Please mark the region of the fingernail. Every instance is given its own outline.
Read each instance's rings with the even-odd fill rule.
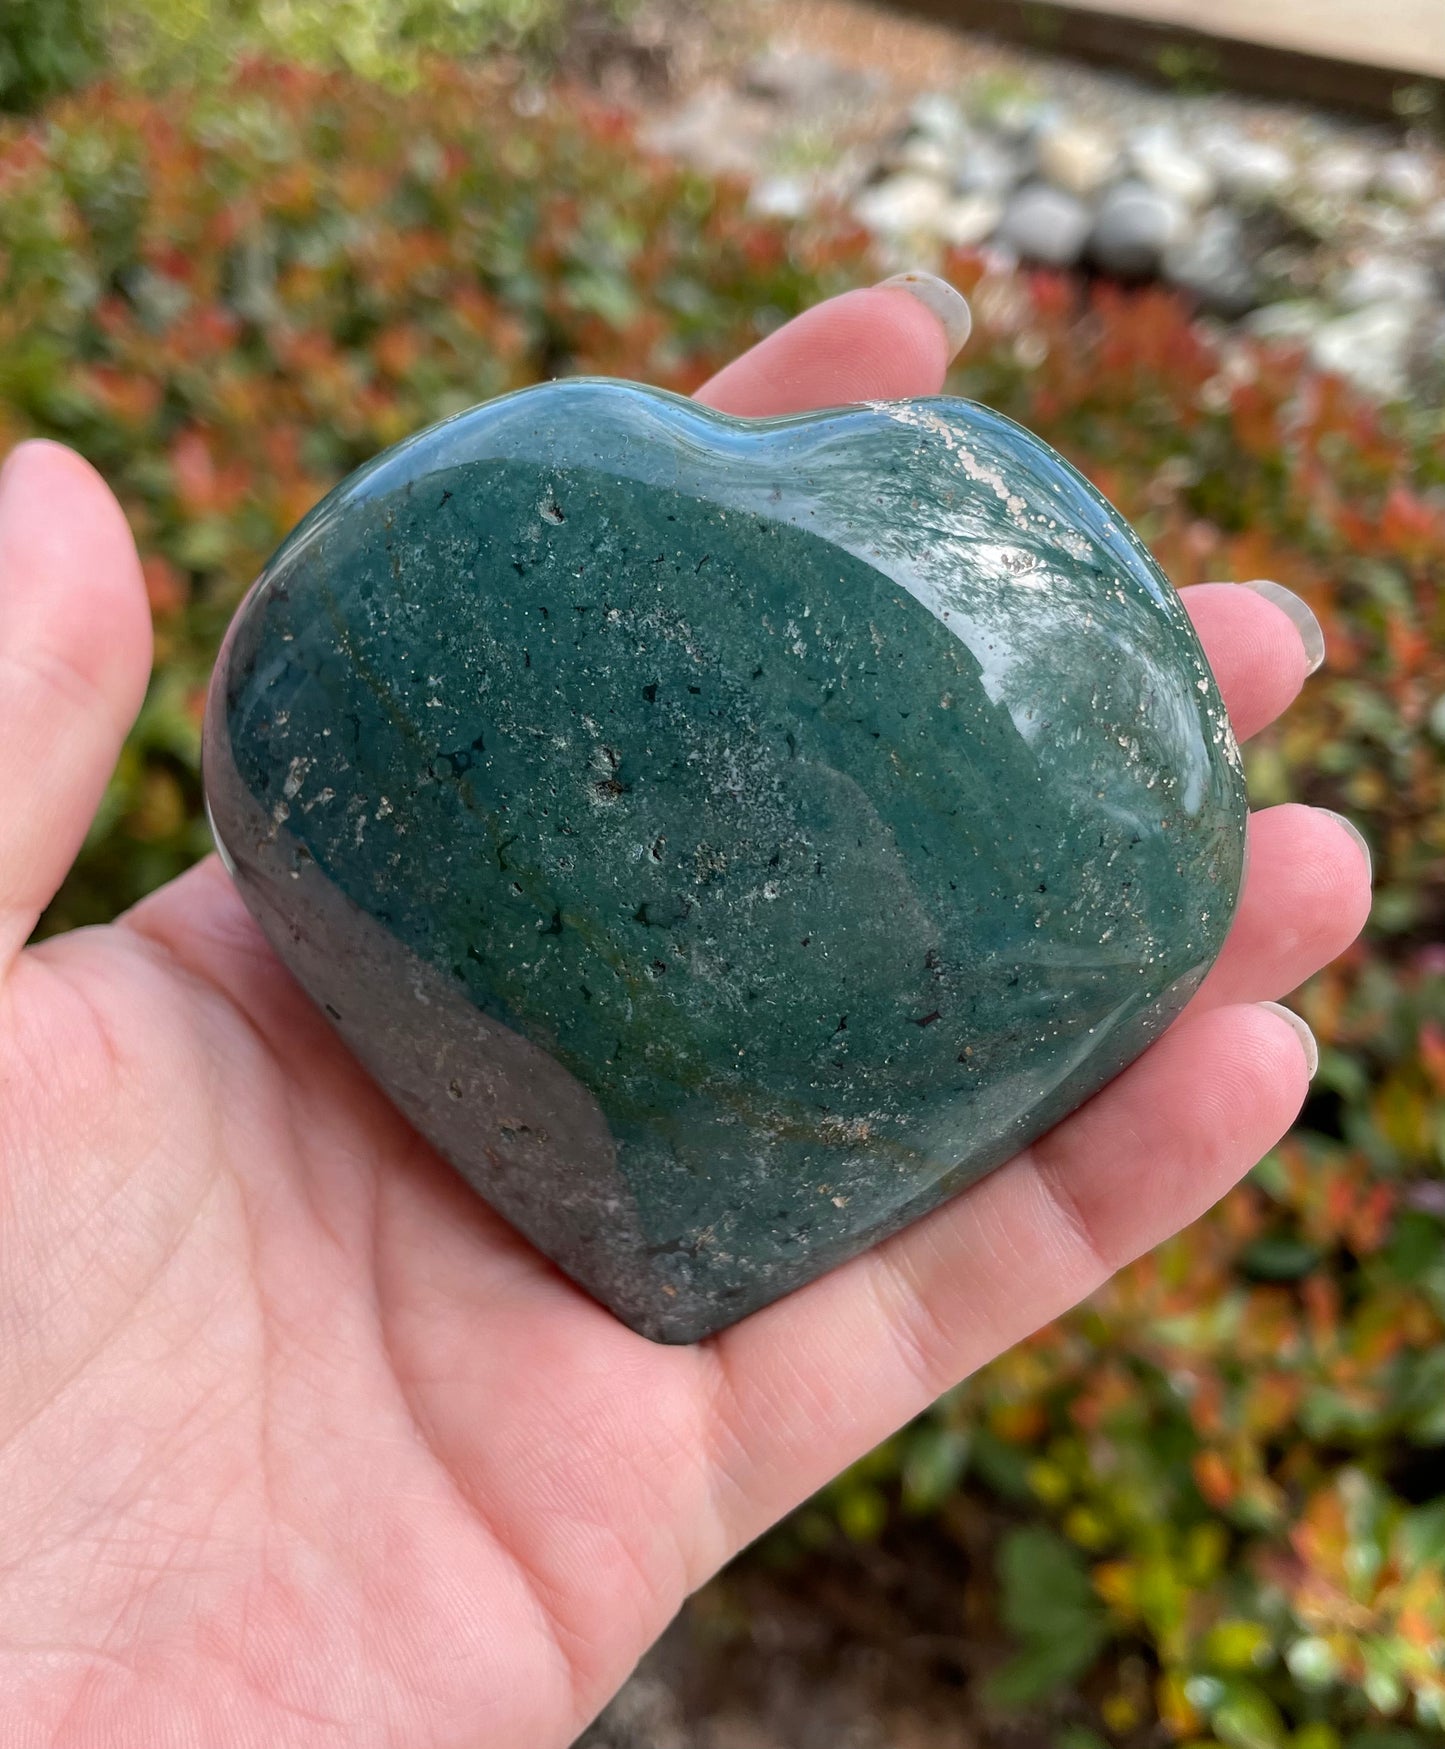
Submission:
[[[1287,1022],[1295,1032],[1304,1055],[1309,1078],[1313,1079],[1319,1067],[1319,1053],[1316,1039],[1308,1024],[1296,1013],[1282,1004],[1274,1002],[1260,1002],[1260,1007],[1275,1014]]]
[[[1271,580],[1258,579],[1245,581],[1243,586],[1252,590],[1282,610],[1295,625],[1305,649],[1308,663],[1307,674],[1312,674],[1318,670],[1325,658],[1325,640],[1319,621],[1306,602],[1292,591]]]
[[[920,271],[907,271],[893,275],[879,283],[879,289],[897,288],[908,292],[927,308],[941,324],[948,340],[950,360],[956,358],[969,338],[972,324],[971,311],[963,294],[945,280],[931,273]]]
[[[1360,829],[1347,817],[1333,810],[1318,807],[1317,812],[1335,821],[1356,843],[1364,860],[1368,878],[1373,881],[1373,864],[1371,851],[1368,843]]]

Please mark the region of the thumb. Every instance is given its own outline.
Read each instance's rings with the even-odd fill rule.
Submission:
[[[151,623],[139,562],[123,512],[101,479],[83,458],[57,444],[34,440],[14,449],[0,475],[0,977],[8,969],[66,874],[83,840],[146,688],[151,660]]]

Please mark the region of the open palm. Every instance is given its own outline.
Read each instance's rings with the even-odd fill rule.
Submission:
[[[1282,1134],[1308,1081],[1307,1042],[1269,1001],[1293,987],[1354,937],[1369,903],[1366,859],[1336,817],[1294,806],[1254,817],[1248,887],[1225,955],[1184,1017],[1122,1077],[1008,1167],[898,1238],[718,1337],[688,1350],[651,1346],[583,1296],[471,1195],[370,1084],[273,957],[213,859],[112,925],[21,949],[75,852],[148,677],[149,628],[139,571],[121,512],[87,464],[53,444],[17,450],[0,482],[0,1714],[0,1747],[126,1748],[562,1749],[597,1711],[690,1591],[755,1534],[967,1372],[1078,1300],[1113,1270],[1205,1209]],[[759,413],[938,390],[950,350],[936,318],[904,290],[856,292],[807,314],[713,380],[704,398],[733,412]],[[1291,618],[1258,592],[1212,584],[1187,595],[1241,736],[1272,719],[1304,682],[1308,657]]]

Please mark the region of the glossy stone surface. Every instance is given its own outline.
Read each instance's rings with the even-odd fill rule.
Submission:
[[[586,1288],[648,1336],[686,1341],[725,1325],[889,1234],[1004,1160],[1117,1074],[1177,1013],[1219,950],[1242,876],[1244,801],[1238,756],[1217,690],[1178,599],[1127,525],[1058,455],[1010,421],[958,399],[882,404],[769,422],[739,421],[634,385],[574,380],[505,397],[420,434],[345,481],[283,544],[237,617],[211,687],[205,775],[215,831],[242,893],[286,962],[394,1101],[488,1200]]]

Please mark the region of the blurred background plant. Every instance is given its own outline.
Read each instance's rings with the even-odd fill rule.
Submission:
[[[239,57],[262,52],[307,65],[344,67],[365,77],[400,87],[415,83],[427,54],[471,57],[499,50],[543,57],[556,52],[583,10],[599,20],[622,20],[637,9],[638,0],[591,0],[582,8],[570,0],[328,0],[324,6],[289,0],[6,0],[0,11],[0,109],[27,111],[51,96],[79,85],[107,65],[154,86],[183,75],[199,77],[222,75]]]
[[[1367,939],[1298,997],[1322,1044],[1322,1071],[1298,1128],[1218,1210],[967,1384],[828,1490],[750,1559],[755,1570],[795,1571],[869,1550],[960,1551],[957,1658],[984,1743],[1225,1745],[1225,1749],[1398,1749],[1445,1744],[1445,775],[1445,427],[1438,414],[1368,405],[1285,347],[1207,335],[1172,294],[994,270],[982,256],[954,250],[944,266],[975,302],[976,334],[952,386],[1018,417],[1068,453],[1132,517],[1176,581],[1269,575],[1305,595],[1324,623],[1331,658],[1282,727],[1250,751],[1255,803],[1303,799],[1343,810],[1362,825],[1375,853],[1380,901]],[[462,18],[461,4],[393,9],[357,0],[357,72],[262,60],[159,99],[124,81],[97,85],[0,129],[0,450],[35,432],[72,442],[114,482],[139,538],[157,634],[156,680],[79,863],[44,923],[51,932],[107,918],[208,850],[197,777],[202,690],[226,619],[273,544],[337,478],[383,445],[470,402],[561,372],[631,375],[683,390],[808,302],[876,275],[864,234],[835,212],[789,226],[749,214],[744,189],[645,156],[626,119],[573,89],[541,93],[498,66],[422,63],[402,90],[364,79],[382,24]],[[27,103],[76,74],[43,32],[27,38]],[[507,0],[484,9],[509,30],[545,19],[548,8]],[[239,15],[285,21],[280,4]]]
[[[28,111],[55,94],[77,87],[98,70],[103,58],[103,34],[94,0],[9,0],[0,12],[0,111]]]

